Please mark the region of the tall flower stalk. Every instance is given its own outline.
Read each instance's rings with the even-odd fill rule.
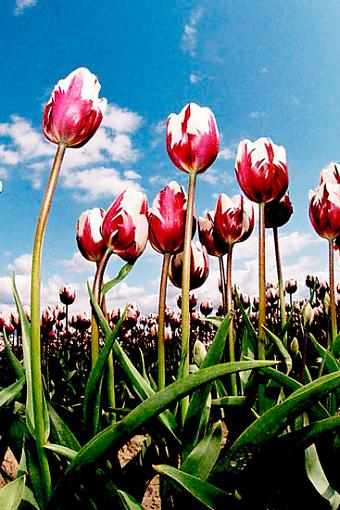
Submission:
[[[166,374],[165,351],[164,329],[165,325],[165,314],[166,300],[167,284],[170,260],[171,256],[169,253],[164,253],[163,258],[159,295],[158,318],[158,357],[157,355],[158,363],[158,389],[164,389],[166,382]]]
[[[328,241],[329,247],[329,277],[330,299],[331,323],[330,347],[336,339],[337,333],[337,319],[336,315],[335,292],[334,269],[334,243],[333,239]]]
[[[265,203],[259,203],[259,223],[258,240],[259,244],[258,248],[259,258],[259,268],[258,272],[259,288],[259,302],[258,325],[258,360],[265,360],[265,333],[262,326],[265,324],[266,314],[266,280],[265,257]]]

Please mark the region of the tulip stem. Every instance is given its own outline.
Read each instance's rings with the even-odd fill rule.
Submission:
[[[31,354],[32,388],[35,436],[40,475],[40,479],[42,498],[46,505],[51,493],[51,479],[49,465],[44,445],[46,440],[44,422],[43,391],[41,365],[41,335],[40,312],[41,271],[43,242],[48,218],[53,197],[66,148],[66,144],[59,144],[56,153],[54,161],[42,203],[37,223],[34,242],[32,257],[31,294]]]
[[[335,295],[334,272],[334,255],[333,240],[329,240],[329,276],[330,298],[331,322],[331,326],[330,345],[331,347],[337,336],[337,319],[336,314]]]
[[[284,294],[283,278],[280,251],[279,245],[278,228],[273,226],[273,233],[275,252],[277,270],[278,284],[279,289],[280,311],[281,328],[284,329],[286,322],[286,314]],[[285,333],[283,338],[283,342],[286,348],[287,346],[287,333]]]
[[[230,314],[229,330],[228,334],[229,346],[229,360],[231,363],[235,361],[235,340],[234,331],[233,314],[231,313],[233,309],[232,294],[232,264],[233,244],[228,244],[227,261],[227,294],[226,292],[227,300],[227,313]],[[237,385],[236,372],[231,375],[231,395],[237,396]]]
[[[260,203],[259,206],[259,303],[258,326],[258,360],[265,360],[265,333],[262,326],[264,325],[266,317],[266,289],[265,266],[265,203]]]
[[[183,363],[183,378],[189,374],[189,353],[190,331],[190,313],[189,300],[190,284],[191,262],[191,243],[193,226],[194,206],[194,201],[196,178],[196,173],[192,171],[189,174],[189,179],[187,203],[184,240],[183,262],[182,275],[182,295],[181,308],[182,312],[181,319],[181,326],[182,330],[181,341],[181,356]],[[184,423],[189,401],[187,397],[181,401],[181,409],[182,425]]]
[[[166,297],[167,285],[168,273],[171,255],[167,253],[163,255],[163,259],[161,276],[159,298],[158,321],[158,390],[164,389],[166,376],[165,357],[164,327],[165,321],[165,315]]]
[[[227,306],[226,285],[225,268],[224,266],[223,255],[221,255],[217,258],[219,258],[219,264],[220,278],[221,286],[222,302],[223,314],[226,315],[227,313]]]

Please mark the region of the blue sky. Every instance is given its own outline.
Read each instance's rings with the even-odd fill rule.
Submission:
[[[186,103],[193,101],[214,111],[221,135],[221,153],[213,166],[198,178],[196,209],[198,215],[214,207],[217,195],[222,192],[232,195],[240,192],[233,169],[237,144],[243,138],[271,137],[276,144],[284,145],[287,151],[294,216],[281,231],[285,278],[296,277],[303,283],[306,273],[314,273],[325,279],[327,270],[327,244],[314,233],[308,218],[308,190],[317,186],[320,170],[330,162],[339,160],[340,148],[340,9],[338,1],[304,0],[220,0],[190,1],[104,0],[100,2],[60,0],[5,0],[0,5],[2,31],[0,43],[0,173],[4,186],[0,199],[2,249],[0,255],[0,309],[8,311],[13,307],[8,276],[14,268],[23,301],[28,302],[30,258],[36,221],[55,146],[45,141],[41,131],[42,111],[55,83],[79,66],[85,66],[98,76],[102,87],[101,96],[108,98],[109,108],[101,129],[85,148],[68,150],[52,208],[45,241],[43,267],[43,302],[56,302],[60,284],[74,284],[79,295],[73,311],[86,307],[85,281],[93,274],[93,265],[82,260],[75,243],[75,224],[82,211],[96,206],[107,207],[126,186],[133,185],[145,191],[150,204],[158,191],[173,178],[186,186],[187,177],[172,165],[166,153],[164,141],[164,125],[169,112],[179,112]],[[124,283],[112,292],[110,304],[124,306],[127,300],[139,301],[144,312],[156,310],[156,298],[161,259],[149,246]],[[245,292],[256,293],[257,242],[255,233],[250,240],[236,248],[234,280]],[[209,279],[199,293],[218,302],[216,262],[212,261]],[[268,241],[268,280],[275,281],[270,235]],[[107,273],[113,277],[122,263],[112,258]],[[169,303],[179,292],[169,286]],[[306,292],[301,282],[300,293]]]

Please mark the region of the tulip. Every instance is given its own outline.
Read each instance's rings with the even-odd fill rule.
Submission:
[[[211,300],[203,300],[200,305],[200,309],[201,313],[205,316],[208,316],[213,310],[213,304]]]
[[[184,188],[174,181],[171,181],[168,185],[163,188],[157,195],[152,205],[149,215],[149,241],[152,247],[161,254],[174,254],[183,250],[185,222],[186,206],[187,197]]]
[[[100,261],[106,249],[106,245],[102,237],[101,228],[105,211],[101,208],[95,208],[84,211],[79,217],[76,228],[76,238],[79,250],[86,260],[98,262]]]
[[[145,249],[148,237],[148,206],[145,194],[132,188],[128,188],[118,196],[108,209],[103,219],[101,230],[105,245],[114,253],[132,265]]]
[[[228,249],[228,244],[224,242],[220,236],[218,236],[215,225],[215,212],[207,212],[205,217],[199,217],[198,224],[198,230],[200,242],[205,246],[209,255],[217,257],[220,257],[226,254]]]
[[[173,113],[169,115],[166,127],[166,145],[169,156],[173,163],[182,171],[198,173],[204,172],[213,162],[217,156],[219,148],[219,136],[216,121],[214,115],[210,109],[206,107],[201,107],[194,103],[191,103],[186,105],[178,115]]]
[[[284,225],[288,222],[290,218],[293,213],[293,208],[288,191],[285,195],[278,200],[274,200],[265,204],[265,228],[278,228]]]
[[[332,162],[323,169],[320,174],[320,185],[324,183],[327,183],[340,184],[340,165],[336,163]]]
[[[275,145],[269,138],[260,138],[254,142],[247,140],[241,141],[238,147],[235,169],[238,182],[245,195],[252,201],[259,203],[266,203],[282,197],[286,191],[288,186],[288,171],[286,155],[284,147]]]
[[[310,205],[309,208],[309,215],[313,226],[318,235],[329,240],[333,240],[340,235],[340,185],[332,183],[324,182],[315,191],[311,190],[309,194]]]
[[[77,148],[83,146],[95,133],[100,126],[107,103],[105,99],[99,99],[98,95],[101,87],[96,76],[85,68],[78,68],[56,84],[50,99],[45,108],[43,118],[43,131],[46,138],[50,141],[56,144],[64,144],[68,147]]]
[[[190,291],[199,287],[206,281],[209,273],[207,249],[198,242],[191,241],[191,255],[190,278]],[[169,270],[169,277],[174,286],[181,288],[182,284],[182,275],[183,253],[178,254],[173,256],[172,255]]]
[[[59,290],[59,295],[61,303],[67,306],[71,305],[75,301],[76,295],[76,293],[74,289],[69,286],[62,286]]]
[[[251,235],[254,227],[254,210],[250,202],[240,195],[236,195],[230,198],[223,193],[218,198],[215,209],[215,220],[214,220],[216,232],[222,242],[228,245],[244,241]]]
[[[288,294],[294,294],[297,290],[297,281],[294,279],[290,279],[286,281],[285,285],[285,289]]]

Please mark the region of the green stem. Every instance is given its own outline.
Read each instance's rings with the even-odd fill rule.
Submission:
[[[219,256],[219,264],[220,278],[221,286],[222,300],[223,314],[226,315],[227,313],[227,302],[226,287],[226,283],[225,270],[224,266],[223,255]]]
[[[337,320],[336,315],[335,294],[334,271],[334,257],[333,240],[329,240],[329,276],[330,298],[331,322],[331,336],[330,334],[331,343],[330,347],[331,347],[337,335]]]
[[[67,145],[61,144],[58,147],[42,203],[36,229],[33,249],[32,260],[31,291],[31,350],[32,356],[31,361],[34,419],[37,453],[39,466],[42,497],[46,503],[51,494],[51,480],[49,466],[47,456],[44,447],[45,442],[44,431],[43,398],[43,392],[41,366],[40,309],[41,273],[42,252],[44,236],[49,213],[61,166]]]
[[[278,233],[278,228],[273,226],[273,232],[275,252],[277,272],[279,292],[280,308],[280,312],[281,328],[283,329],[286,324],[286,312],[285,305],[284,290],[281,259],[280,253]],[[285,347],[287,347],[287,334],[285,333],[283,340]]]
[[[194,201],[196,177],[196,172],[189,172],[189,179],[186,217],[184,241],[182,279],[181,326],[182,330],[181,343],[181,352],[182,360],[184,360],[183,369],[183,377],[186,377],[189,373],[189,352],[190,330],[190,312],[189,303],[190,281],[191,257],[191,243],[193,226],[194,206]],[[188,406],[188,397],[182,400],[181,409],[182,422],[184,425],[184,422]]]
[[[265,360],[265,333],[262,326],[265,324],[266,314],[266,296],[265,261],[265,204],[260,202],[259,207],[259,299],[258,332],[258,360]]]
[[[234,331],[233,314],[231,313],[233,309],[232,296],[232,264],[233,244],[228,244],[227,263],[227,291],[226,295],[227,299],[227,313],[230,314],[230,319],[228,336],[229,346],[229,361],[234,363],[235,359],[235,338]],[[237,385],[236,372],[231,375],[231,394],[236,397],[237,394]]]
[[[171,255],[167,253],[163,255],[163,259],[161,276],[159,296],[158,323],[158,390],[163,389],[165,386],[166,373],[165,360],[165,348],[164,335],[165,313],[166,300],[167,282],[170,259]]]

